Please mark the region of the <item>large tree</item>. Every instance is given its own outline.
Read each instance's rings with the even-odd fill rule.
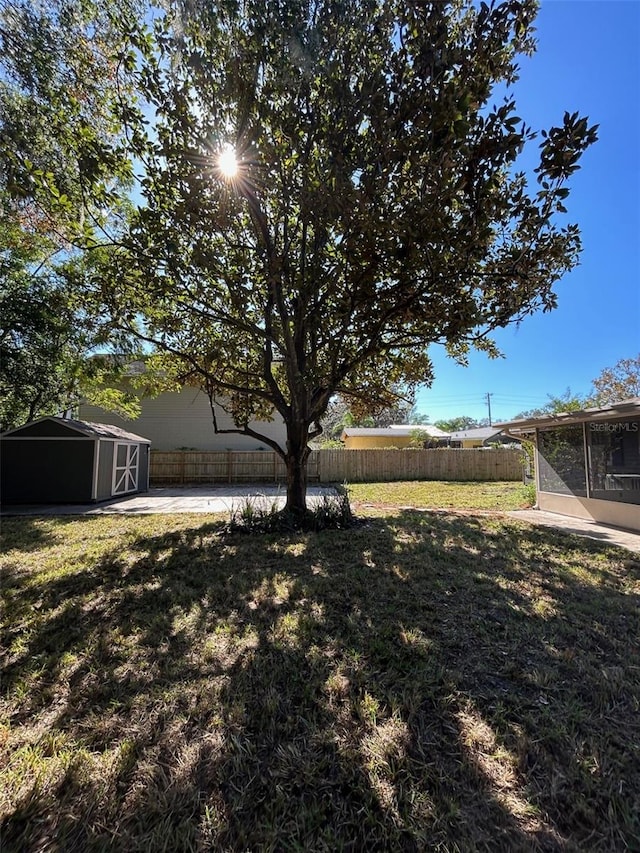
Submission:
[[[70,295],[59,272],[50,267],[49,259],[54,249],[46,236],[22,227],[12,217],[0,212],[0,429],[7,429],[44,414],[57,414],[70,404],[76,383],[76,365],[86,342],[87,329],[80,328],[73,310]]]
[[[514,417],[519,418],[527,418],[559,413],[582,410],[591,407],[612,405],[633,397],[640,397],[640,353],[637,357],[622,358],[612,367],[604,368],[598,376],[592,382],[592,388],[587,395],[576,394],[568,387],[562,394],[556,395],[548,394],[546,403],[538,408],[521,412]]]
[[[0,0],[0,426],[6,429],[45,414],[57,414],[76,404],[81,390],[122,413],[133,413],[125,394],[104,388],[105,378],[113,376],[115,363],[88,357],[97,346],[103,348],[114,331],[105,327],[97,305],[85,299],[94,259],[82,253],[83,242],[113,224],[114,217],[123,213],[121,189],[131,174],[130,158],[115,145],[119,128],[111,110],[117,53],[126,37],[117,23],[118,12],[141,9],[136,0],[115,0],[109,13],[89,0],[51,0],[35,3],[24,0]],[[131,346],[119,335],[118,347]]]
[[[539,407],[533,409],[521,411],[513,417],[517,419],[531,418],[551,414],[556,414],[574,411],[579,411],[595,404],[590,397],[574,393],[568,386],[563,393],[557,395],[547,394],[547,401]]]
[[[45,415],[57,415],[76,406],[81,396],[124,416],[134,416],[140,410],[133,394],[119,389],[117,385],[127,361],[95,356],[96,348],[104,349],[113,330],[103,328],[100,318],[86,309],[82,295],[92,271],[90,258],[61,253],[49,234],[41,232],[35,223],[20,222],[5,201],[4,208],[0,206],[0,430],[8,429]],[[118,349],[131,355],[133,342],[120,337]]]
[[[393,424],[423,424],[428,423],[429,418],[417,411],[414,397],[406,395],[405,389],[399,388],[396,392],[396,399],[394,405],[378,410],[366,406],[353,409],[349,401],[338,395],[331,400],[321,421],[323,440],[331,442],[338,441],[345,427],[387,427]]]
[[[461,360],[471,345],[492,352],[491,331],[557,304],[552,285],[578,262],[579,228],[561,224],[568,179],[596,134],[585,118],[567,112],[559,125],[542,132],[535,186],[517,166],[518,155],[537,136],[517,115],[513,93],[519,55],[533,53],[533,0],[496,3],[352,0],[249,0],[233,2],[167,0],[150,24],[126,23],[131,45],[116,57],[114,114],[124,132],[109,156],[129,153],[140,177],[138,205],[125,229],[112,230],[110,259],[95,287],[112,318],[170,356],[168,365],[230,408],[239,431],[255,436],[254,419],[279,415],[287,426],[286,448],[258,436],[282,455],[288,468],[287,511],[304,515],[308,441],[319,433],[322,416],[335,393],[365,407],[392,404],[394,387],[428,383],[433,375],[427,346],[439,341]],[[138,100],[119,95],[129,86],[137,90]]]
[[[117,80],[118,58],[128,41],[122,20],[143,10],[140,0],[113,0],[108,5],[89,0],[0,0],[0,184],[3,216],[9,216],[28,232],[47,233],[58,247],[70,252],[84,234],[88,239],[114,225],[110,217],[123,215],[120,204],[123,188],[131,185],[132,171],[131,159],[121,143],[121,127],[114,119],[112,103],[118,85],[121,97],[131,97],[125,80]]]
[[[460,416],[452,418],[437,420],[434,425],[446,432],[455,432],[473,428],[477,428],[481,425],[478,420],[468,416]]]
[[[640,352],[636,357],[622,358],[612,367],[606,368],[593,380],[593,395],[591,399],[592,405],[604,406],[620,402],[633,397],[640,397]]]

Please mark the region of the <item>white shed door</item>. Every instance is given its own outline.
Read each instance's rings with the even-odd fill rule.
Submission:
[[[114,450],[114,461],[113,482],[112,495],[122,494],[137,490],[138,482],[139,454],[139,446],[135,444],[120,444],[116,443]]]

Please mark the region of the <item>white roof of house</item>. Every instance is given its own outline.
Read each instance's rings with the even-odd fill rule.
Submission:
[[[409,436],[417,431],[424,432],[433,438],[448,437],[448,434],[432,425],[410,424],[408,425],[392,425],[388,427],[347,427],[343,429],[342,437],[369,436],[390,437]]]
[[[359,427],[347,427],[343,429],[342,437],[363,436],[384,436],[391,437],[410,433],[407,430],[406,433],[400,432],[389,427],[382,428],[374,427],[369,428]]]
[[[454,440],[467,440],[471,439],[484,441],[498,435],[502,432],[502,429],[495,426],[485,427],[473,428],[452,432],[449,437]]]
[[[399,424],[397,425],[390,425],[389,429],[396,430],[405,430],[410,433],[418,430],[427,434],[432,437],[439,437],[446,438],[450,434],[431,424]]]

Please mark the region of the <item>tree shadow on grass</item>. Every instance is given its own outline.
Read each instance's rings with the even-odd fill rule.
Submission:
[[[64,536],[64,525],[72,523],[72,519],[43,519],[37,517],[21,516],[18,521],[15,517],[3,515],[0,518],[0,528],[2,553],[10,555],[14,551],[21,553],[39,550],[43,547],[52,545],[57,541],[61,541]]]
[[[638,598],[629,587],[635,564],[622,551],[502,520],[408,512],[349,531],[257,537],[224,534],[219,525],[175,521],[170,532],[136,538],[105,552],[84,570],[15,589],[14,601],[23,610],[40,603],[28,637],[7,662],[4,690],[11,728],[5,788],[9,792],[2,837],[5,850],[39,850],[48,838],[60,850],[602,850],[624,849],[636,829],[638,672],[632,660],[639,629]]]

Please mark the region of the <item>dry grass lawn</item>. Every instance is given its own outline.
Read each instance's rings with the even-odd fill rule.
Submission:
[[[394,481],[378,483],[361,483],[349,484],[348,489],[351,500],[356,510],[371,507],[398,507],[494,510],[507,511],[531,507],[535,500],[535,487],[531,485],[527,486],[517,482],[488,482],[424,481]]]
[[[399,510],[346,531],[256,537],[225,532],[221,523],[198,516],[172,516],[8,519],[3,521],[4,615],[0,744],[0,834],[4,853],[46,851],[476,851],[625,851],[640,847],[640,562],[626,551],[503,518]]]

